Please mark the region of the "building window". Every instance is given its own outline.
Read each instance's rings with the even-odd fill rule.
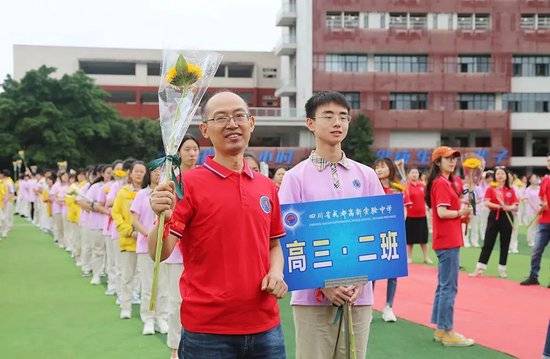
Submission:
[[[490,27],[490,18],[488,14],[474,14],[475,21],[474,24],[475,25],[474,29],[477,30],[488,30]]]
[[[351,109],[360,109],[360,93],[358,92],[342,92],[342,93],[348,102],[349,102]]]
[[[476,136],[475,139],[475,147],[491,147],[491,137],[489,136]]]
[[[369,13],[361,13],[363,23],[362,26],[363,28],[368,29],[369,27]]]
[[[399,29],[427,29],[427,14],[423,13],[390,13],[390,18],[389,27]]]
[[[226,77],[226,70],[227,66],[223,64],[220,64],[215,74],[215,77]]]
[[[536,29],[536,14],[522,14],[521,17],[520,24],[520,28],[523,29]]]
[[[546,30],[550,29],[550,14],[522,14],[520,21],[520,28],[526,30]]]
[[[427,93],[390,93],[390,110],[425,110],[427,107]]]
[[[376,71],[383,72],[392,72],[415,73],[427,72],[427,55],[415,55],[411,56],[405,55],[375,55],[375,67]]]
[[[244,64],[229,64],[228,67],[228,75],[226,75],[230,78],[252,78],[253,73],[254,65]]]
[[[359,26],[359,13],[357,12],[345,12],[343,17],[344,21],[344,28],[358,28]]]
[[[539,29],[550,29],[550,14],[538,14],[537,27]]]
[[[406,29],[407,27],[407,13],[390,13],[390,18],[389,27],[391,28]]]
[[[458,24],[458,29],[465,30],[469,30],[473,29],[473,14],[458,14],[458,19],[457,26]]]
[[[92,75],[135,75],[135,62],[101,61],[85,61],[81,60],[79,63],[79,67],[84,73]]]
[[[459,56],[458,60],[459,64],[458,65],[458,71],[461,73],[486,73],[490,72],[490,59],[491,59],[490,55],[484,55],[480,56],[476,55],[477,56]]]
[[[512,139],[512,156],[516,156],[521,157],[525,156],[525,137],[513,136]]]
[[[150,76],[160,76],[161,74],[161,64],[158,62],[154,62],[150,63],[147,63],[147,75]]]
[[[546,77],[550,76],[550,56],[514,56],[512,62],[513,60],[513,76],[520,77],[536,77],[534,76]]]
[[[533,156],[546,156],[550,151],[549,138],[550,136],[533,136],[532,149]]]
[[[262,106],[265,107],[274,107],[278,106],[278,102],[277,97],[269,95],[263,95],[262,98]]]
[[[277,68],[262,68],[262,74],[263,78],[277,78]]]
[[[463,30],[490,30],[490,18],[489,14],[457,14],[457,23],[458,29]]]
[[[325,62],[325,67],[327,71],[332,72],[367,72],[367,55],[356,55],[334,54],[330,54],[326,55]]]
[[[107,91],[109,95],[108,100],[108,102],[115,103],[120,103],[135,104],[136,99],[134,98],[136,97],[134,92],[130,91]]]
[[[476,110],[493,111],[495,108],[495,94],[475,94],[465,93],[463,94],[459,94],[458,99],[458,109],[463,110]]]
[[[329,29],[340,28],[344,27],[343,26],[342,18],[343,20],[342,12],[327,12],[326,15],[326,27]]]
[[[512,112],[525,112],[546,113],[550,112],[550,93],[508,93],[503,95],[503,106]]]
[[[140,102],[143,104],[154,104],[158,103],[158,93],[156,92],[142,92],[140,98]]]
[[[410,14],[409,17],[409,28],[414,29],[426,29],[427,27],[427,15],[425,14]]]
[[[329,29],[354,28],[358,28],[359,26],[360,12],[326,12],[326,27]]]
[[[445,133],[447,134],[442,134],[441,139],[441,145],[443,146],[460,147],[469,147],[469,135],[464,133]]]

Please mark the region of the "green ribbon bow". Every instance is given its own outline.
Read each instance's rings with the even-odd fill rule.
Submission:
[[[176,194],[178,199],[183,199],[183,184],[181,175],[179,181],[174,171],[179,168],[181,164],[181,158],[177,155],[168,155],[152,160],[147,165],[147,166],[151,172],[158,168],[162,166],[167,162],[169,166],[171,166],[170,172],[171,172],[172,181],[174,181],[176,189]]]

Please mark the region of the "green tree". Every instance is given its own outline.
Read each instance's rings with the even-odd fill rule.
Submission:
[[[4,168],[11,167],[11,162],[18,150],[24,149],[28,164],[35,164],[41,167],[55,168],[57,161],[67,160],[72,168],[98,163],[109,162],[116,158],[121,158],[129,156],[146,160],[151,159],[161,148],[160,128],[158,122],[147,119],[122,119],[117,112],[106,101],[108,94],[95,84],[91,78],[80,72],[57,79],[51,76],[55,68],[43,66],[38,69],[29,71],[19,82],[8,76],[3,85],[3,91],[0,96],[0,165]]]
[[[366,165],[372,165],[375,159],[375,154],[370,150],[373,143],[373,130],[369,119],[364,114],[360,114],[354,119],[353,119],[350,125],[347,137],[343,144],[343,148],[347,156],[357,161]]]

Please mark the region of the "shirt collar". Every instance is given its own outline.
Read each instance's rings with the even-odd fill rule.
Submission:
[[[327,167],[332,164],[338,164],[345,168],[349,170],[351,168],[349,159],[348,159],[343,151],[342,152],[342,157],[338,162],[334,163],[331,162],[326,160],[320,156],[313,150],[310,155],[310,159],[317,170],[321,172],[322,171]]]
[[[213,156],[208,156],[206,160],[202,166],[224,179],[237,172],[227,168],[213,160]],[[246,161],[245,162],[243,158],[243,168],[242,172],[246,174],[249,178],[254,179],[254,174],[252,170],[251,170]]]

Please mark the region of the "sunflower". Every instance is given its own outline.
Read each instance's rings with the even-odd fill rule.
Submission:
[[[172,83],[175,78],[177,74],[177,71],[175,67],[172,67],[168,69],[166,75],[166,80],[168,83]]]
[[[203,73],[201,67],[195,64],[189,63],[187,65],[187,71],[189,75],[195,79],[195,81],[202,77]]]
[[[473,169],[481,168],[482,164],[480,160],[474,157],[472,157],[463,161],[463,166],[464,168]]]

